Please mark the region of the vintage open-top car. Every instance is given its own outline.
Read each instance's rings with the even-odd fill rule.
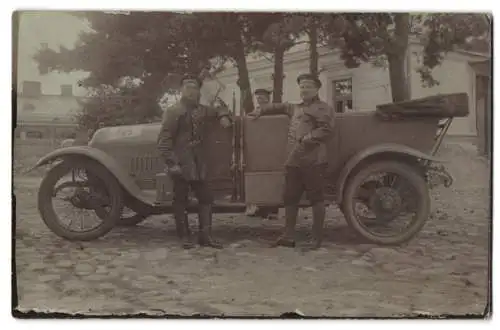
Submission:
[[[462,93],[435,96],[416,100],[377,106],[375,111],[335,114],[334,134],[328,142],[329,160],[326,180],[327,202],[338,205],[350,227],[367,241],[378,244],[399,244],[410,239],[421,230],[429,216],[431,208],[429,189],[440,183],[450,186],[452,179],[435,155],[454,117],[468,116],[468,96]],[[68,240],[93,240],[105,235],[117,225],[135,225],[151,215],[172,213],[172,184],[157,150],[157,140],[161,123],[127,126],[106,127],[98,130],[87,146],[73,146],[57,149],[39,160],[35,167],[52,164],[41,184],[38,196],[39,211],[44,222],[56,234]],[[216,197],[213,209],[214,213],[242,213],[248,204],[281,207],[284,181],[284,166],[289,118],[284,115],[273,115],[254,120],[247,116],[235,116],[233,129],[224,129],[214,120],[206,136],[209,183]],[[61,202],[73,210],[65,216],[59,209]],[[188,212],[196,211],[197,205],[193,198]],[[301,206],[309,206],[305,199]]]

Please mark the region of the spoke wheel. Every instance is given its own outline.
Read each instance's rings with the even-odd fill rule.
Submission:
[[[344,193],[343,204],[343,211],[347,222],[358,234],[372,243],[381,244],[400,244],[412,238],[422,229],[430,214],[430,198],[425,178],[412,166],[400,162],[390,161],[371,163],[353,175],[349,180]]]
[[[72,241],[87,241],[96,239],[105,235],[114,227],[122,212],[123,202],[121,187],[114,177],[101,165],[93,161],[81,161],[77,163],[63,162],[53,167],[47,174],[42,181],[38,195],[38,208],[42,218],[49,229],[59,236]],[[108,207],[109,211],[106,216],[101,218],[97,213],[104,207]]]

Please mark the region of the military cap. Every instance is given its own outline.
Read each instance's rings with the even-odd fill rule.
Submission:
[[[314,81],[319,89],[320,87],[321,89],[322,84],[318,77],[316,75],[310,74],[302,74],[297,77],[297,82],[299,85],[301,81],[305,80]]]
[[[196,83],[200,89],[203,83],[201,79],[196,75],[192,74],[186,74],[182,77],[181,81],[181,85],[182,85],[186,82],[192,82]]]
[[[254,93],[256,95],[260,94],[269,95],[271,94],[271,91],[267,90],[263,88],[259,88],[255,90]]]

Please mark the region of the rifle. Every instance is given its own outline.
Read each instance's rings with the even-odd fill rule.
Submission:
[[[242,176],[240,160],[241,154],[241,146],[242,148],[240,137],[241,124],[235,121],[232,130],[232,155],[230,168],[232,176],[232,186],[231,201],[235,201],[242,197]],[[215,76],[210,75],[210,74],[206,68],[201,71],[199,78],[204,79],[209,76],[218,83],[218,89],[209,104],[212,107],[218,106],[230,109],[234,118],[236,111],[236,104],[235,93],[233,90],[232,99],[232,109],[228,106],[220,96],[220,92],[227,87]]]

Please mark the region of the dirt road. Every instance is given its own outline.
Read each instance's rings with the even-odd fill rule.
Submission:
[[[267,240],[275,239],[282,227],[282,221],[257,220],[243,216],[215,215],[214,235],[225,243],[225,250],[199,249],[187,251],[179,249],[171,216],[153,217],[137,228],[117,228],[101,240],[80,244],[67,242],[53,235],[41,221],[36,206],[37,178],[15,178],[17,208],[16,251],[19,309],[71,313],[112,314],[145,312],[188,315],[199,314],[240,316],[257,315],[273,316],[298,309],[311,316],[392,316],[426,313],[434,315],[450,314],[483,313],[487,302],[489,237],[489,170],[485,161],[475,156],[475,150],[469,145],[448,145],[442,155],[453,160],[448,166],[456,181],[451,189],[440,188],[433,193],[433,215],[422,232],[407,245],[394,248],[358,244],[347,229],[342,214],[332,206],[328,211],[327,240],[322,250],[306,253],[292,249],[267,247]],[[299,235],[307,235],[311,218],[303,211]]]

